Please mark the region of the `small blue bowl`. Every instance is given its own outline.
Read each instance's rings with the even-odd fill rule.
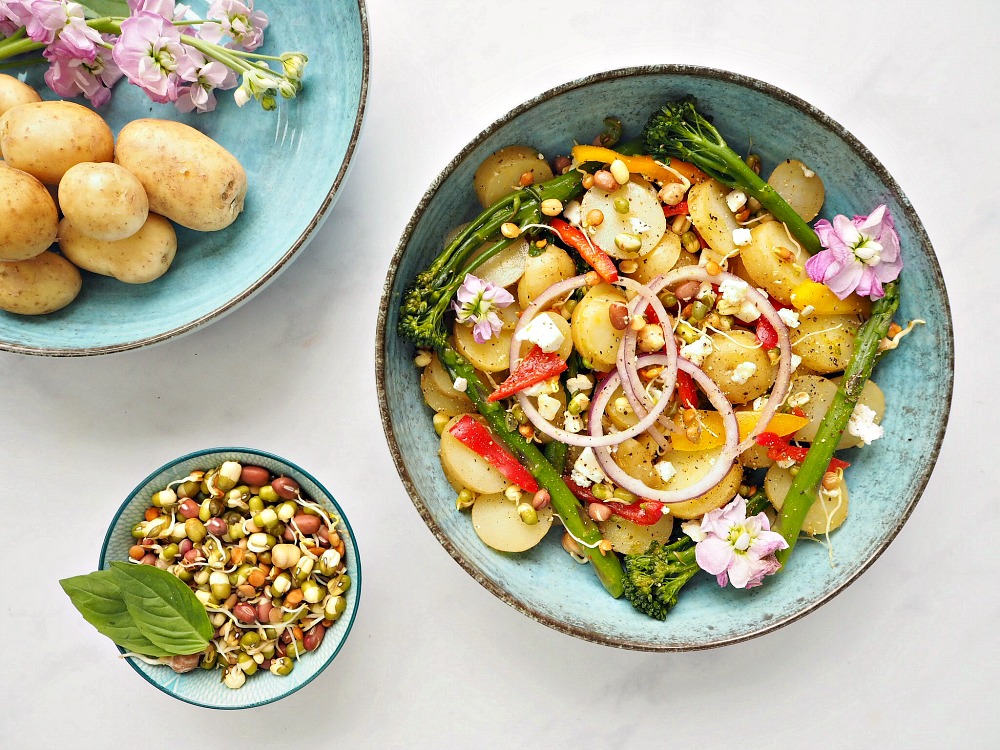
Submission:
[[[428,189],[407,227],[388,272],[379,320],[376,365],[382,421],[397,470],[418,511],[441,544],[477,581],[508,604],[545,625],[584,639],[622,648],[656,651],[683,651],[721,646],[768,633],[816,609],[854,581],[894,539],[913,509],[931,473],[945,430],[953,386],[953,332],[945,287],[933,250],[915,211],[887,171],[856,138],[813,106],[764,82],[728,72],[689,66],[668,65],[611,71],[566,84],[526,102],[487,128],[460,152]],[[562,551],[558,532],[527,553],[513,556],[489,549],[477,537],[467,515],[455,511],[454,493],[442,473],[429,409],[423,403],[411,346],[396,335],[400,296],[408,284],[439,253],[448,231],[480,212],[472,188],[472,174],[483,159],[501,146],[526,143],[548,155],[565,154],[574,142],[590,142],[607,115],[619,115],[632,138],[666,99],[693,93],[727,139],[739,149],[752,140],[754,151],[762,155],[766,175],[782,158],[800,158],[822,176],[827,189],[823,216],[863,213],[887,202],[897,225],[905,258],[899,321],[920,318],[928,321],[880,364],[874,377],[887,395],[886,437],[850,456],[851,513],[843,527],[831,535],[835,565],[820,544],[800,543],[786,571],[749,591],[719,588],[709,575],[698,576],[684,589],[678,605],[662,624],[607,596],[590,569],[578,566]]]
[[[241,689],[228,689],[221,681],[221,671],[199,669],[179,675],[166,665],[151,665],[134,658],[126,661],[148,682],[172,697],[197,706],[226,710],[251,708],[273,702],[292,694],[314,680],[336,657],[352,628],[359,604],[362,580],[361,565],[356,540],[348,519],[335,499],[313,476],[293,463],[270,453],[246,448],[217,448],[198,451],[169,462],[152,473],[133,490],[119,509],[111,523],[101,552],[98,569],[108,569],[112,561],[127,560],[129,547],[134,543],[130,528],[140,521],[153,493],[194,470],[212,468],[228,460],[265,467],[273,473],[291,477],[298,481],[304,494],[339,516],[341,523],[338,530],[345,544],[346,567],[352,583],[344,595],[347,603],[344,613],[327,631],[320,648],[301,657],[289,675],[281,676],[262,671],[248,677]]]
[[[63,309],[44,316],[21,316],[0,311],[0,350],[51,356],[81,356],[123,351],[157,343],[189,332],[231,312],[275,278],[317,232],[334,203],[347,173],[360,132],[367,95],[369,60],[367,18],[363,0],[321,0],[304,6],[293,2],[257,2],[270,19],[261,53],[272,54],[299,50],[309,55],[302,93],[291,101],[280,101],[277,111],[265,112],[253,101],[241,109],[234,104],[232,91],[219,92],[217,110],[208,114],[180,114],[171,104],[153,104],[143,92],[123,79],[116,85],[110,105],[99,110],[116,134],[127,122],[144,117],[177,120],[201,130],[233,153],[247,170],[249,189],[243,214],[226,230],[206,234],[177,227],[178,253],[168,273],[150,284],[132,285],[87,272],[79,298]],[[42,66],[31,66],[22,76],[46,98],[58,98],[44,86]],[[201,15],[209,6],[208,0],[189,3]]]

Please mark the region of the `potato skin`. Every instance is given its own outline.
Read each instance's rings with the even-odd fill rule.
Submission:
[[[49,191],[37,179],[26,173],[0,163],[0,261],[21,261],[39,255],[56,241],[58,223],[58,211]]]
[[[58,190],[59,204],[64,215],[78,231],[99,240],[116,241],[128,238],[140,231],[146,222],[148,214],[148,200],[143,186],[135,176],[117,164],[84,162],[73,166],[65,174],[60,182]]]
[[[176,254],[177,240],[174,228],[168,220],[156,214],[149,214],[145,223],[136,234],[121,240],[109,241],[93,238],[81,232],[68,218],[64,218],[59,224],[59,243],[61,251],[73,264],[87,271],[115,278],[125,283],[136,284],[148,283],[162,276],[169,268]]]
[[[45,184],[56,185],[70,167],[81,162],[111,162],[114,154],[114,138],[110,128],[100,115],[78,104],[64,101],[43,101],[15,106],[0,117],[0,149],[6,162],[11,166],[31,174]]]
[[[82,287],[82,279],[79,271],[66,259],[54,253],[47,251],[33,258],[15,262],[0,263],[0,309],[14,313],[26,315],[40,315],[59,310],[74,300]]]
[[[0,116],[16,105],[42,101],[35,89],[11,76],[4,74],[0,74]]]
[[[164,216],[185,227],[200,231],[216,231],[229,227],[243,209],[247,188],[247,173],[233,155],[206,135],[182,123],[152,119],[139,119],[128,124],[120,131],[115,159],[117,163],[135,175],[147,193],[150,211]]]

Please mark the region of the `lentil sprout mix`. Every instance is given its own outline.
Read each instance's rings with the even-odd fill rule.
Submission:
[[[209,470],[197,470],[154,493],[143,519],[131,529],[136,542],[128,551],[131,562],[164,568],[189,585],[209,614],[215,633],[207,649],[201,654],[159,659],[140,658],[150,663],[166,663],[180,673],[198,668],[223,670],[223,683],[232,689],[243,687],[247,677],[263,669],[282,676],[291,673],[301,655],[319,648],[327,630],[346,610],[345,594],[351,584],[344,562],[345,546],[338,529],[340,518],[303,495],[297,481],[286,476],[274,476],[266,468],[229,461]]]

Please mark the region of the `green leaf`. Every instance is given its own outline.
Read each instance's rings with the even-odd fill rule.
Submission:
[[[85,10],[85,15],[92,18],[105,17],[128,17],[130,13],[126,0],[86,0],[82,4]]]
[[[61,580],[60,584],[72,603],[88,623],[119,646],[129,651],[152,657],[170,656],[172,654],[157,646],[144,636],[133,621],[121,596],[120,590],[111,571],[97,571],[87,575],[77,576]]]
[[[159,647],[175,655],[194,654],[205,650],[214,631],[205,609],[189,587],[172,574],[152,566],[136,565],[123,562],[112,562],[111,567],[129,613],[141,633]]]

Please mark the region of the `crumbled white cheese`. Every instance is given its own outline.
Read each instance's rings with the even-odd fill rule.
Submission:
[[[802,357],[798,355],[793,353],[791,356],[791,369],[794,373],[802,362]]]
[[[776,460],[776,464],[783,469],[788,469],[795,465],[795,461],[789,458]]]
[[[744,207],[747,202],[747,196],[745,192],[741,190],[736,189],[729,192],[726,196],[726,201],[729,208],[733,213],[737,213]]]
[[[563,215],[568,222],[573,225],[579,225],[581,221],[581,202],[573,200],[564,204]]]
[[[589,486],[594,482],[600,483],[606,481],[606,476],[600,466],[592,448],[588,447],[583,450],[574,464],[572,475],[573,481],[582,486]]]
[[[809,316],[815,311],[815,307],[811,305],[808,305],[802,309],[800,313],[801,316]]]
[[[781,308],[777,310],[778,317],[785,323],[785,325],[790,328],[798,328],[800,322],[799,313],[788,308]]]
[[[732,238],[735,245],[743,247],[750,244],[752,240],[751,231],[747,228],[741,227],[732,231]]]
[[[734,278],[726,278],[720,283],[719,288],[723,300],[734,303],[739,303],[743,301],[749,288],[749,284],[745,281]]]
[[[559,384],[558,377],[554,377],[535,384],[524,389],[522,392],[529,397],[537,397],[543,394],[552,394],[559,390]]]
[[[571,395],[580,392],[589,392],[593,386],[593,382],[585,375],[581,374],[566,380],[566,387]]]
[[[801,169],[805,178],[811,178],[815,176],[815,172],[807,167],[805,164],[800,163]]]
[[[542,394],[538,396],[537,403],[539,413],[544,419],[550,421],[555,418],[561,406],[560,401],[546,394]]]
[[[459,377],[454,380],[453,387],[455,391],[461,392],[466,392],[468,385],[467,378]]]
[[[744,384],[755,374],[757,367],[755,363],[746,361],[739,364],[733,371],[731,378],[732,382],[740,385]]]
[[[545,314],[536,316],[523,328],[515,334],[514,338],[519,341],[527,341],[537,345],[546,353],[557,352],[565,340],[565,337],[549,315]]]
[[[662,481],[662,482],[667,483],[677,474],[676,470],[671,462],[667,461],[660,461],[654,464],[654,468]]]
[[[714,348],[711,340],[706,336],[702,336],[694,342],[682,346],[679,354],[696,366],[700,366],[706,357],[711,354]]]
[[[884,436],[884,428],[874,422],[876,414],[870,407],[859,403],[855,407],[850,418],[847,429],[850,434],[860,438],[866,446],[875,440]]]
[[[698,543],[708,538],[708,534],[701,529],[701,520],[690,520],[682,523],[681,527],[684,533],[695,542]]]
[[[767,396],[760,396],[753,401],[752,408],[753,411],[758,412],[763,411],[769,399]]]
[[[651,226],[637,217],[630,217],[630,224],[632,233],[639,234],[644,234],[650,232]]]
[[[564,419],[564,428],[567,432],[578,433],[582,431],[584,427],[583,419],[581,415],[573,415],[566,411]]]
[[[755,305],[748,300],[744,300],[741,304],[738,311],[732,314],[743,322],[748,323],[754,322],[761,317],[761,313]]]

